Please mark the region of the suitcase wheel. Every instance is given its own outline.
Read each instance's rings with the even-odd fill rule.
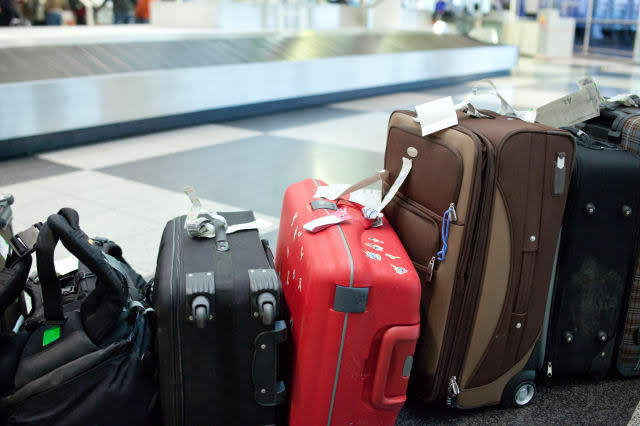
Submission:
[[[521,372],[513,378],[512,378],[503,391],[502,400],[502,405],[509,407],[520,408],[528,405],[533,399],[536,391],[535,378],[535,371],[528,370]]]

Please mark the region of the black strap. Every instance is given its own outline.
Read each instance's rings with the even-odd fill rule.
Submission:
[[[54,263],[54,251],[58,240],[82,263],[97,276],[96,287],[83,302],[81,306],[81,316],[86,332],[94,342],[98,342],[111,330],[118,320],[126,302],[122,279],[109,264],[98,247],[91,244],[91,240],[79,227],[79,217],[76,211],[68,208],[64,208],[54,215],[49,216],[46,223],[41,230],[36,249],[38,272],[42,288],[45,317],[47,321],[64,321],[62,302],[61,285],[56,275]]]
[[[35,245],[38,239],[39,231],[42,226],[42,223],[36,223],[30,227],[16,234],[9,240],[9,244],[17,257],[25,257],[31,254],[35,249]]]
[[[8,267],[0,271],[0,314],[11,305],[16,299],[24,288],[27,280],[32,262],[32,258],[28,256],[23,258],[19,258],[11,267]]]

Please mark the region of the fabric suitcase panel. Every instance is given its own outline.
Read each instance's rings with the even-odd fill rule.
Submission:
[[[393,425],[403,404],[419,328],[420,285],[416,272],[395,233],[385,219],[382,227],[365,229],[367,224],[358,207],[347,201],[340,201],[337,206],[353,217],[349,222],[334,226],[314,234],[304,230],[303,225],[311,220],[331,214],[329,210],[311,208],[313,196],[321,182],[309,179],[288,187],[284,199],[276,255],[276,267],[283,283],[283,290],[291,318],[290,326],[293,350],[293,365],[289,425],[339,425],[348,424]]]
[[[595,377],[604,377],[608,372],[615,349],[623,307],[623,299],[628,292],[632,272],[634,239],[640,222],[636,213],[639,206],[640,198],[634,188],[620,183],[640,180],[640,159],[624,150],[596,149],[578,146],[576,172],[572,183],[570,199],[564,219],[563,236],[558,257],[557,278],[555,286],[547,347],[548,361],[552,363],[553,374],[589,374]],[[624,213],[628,207],[634,213],[628,216]]]
[[[486,260],[483,290],[487,287],[489,293],[479,299],[476,321],[477,334],[487,336],[493,322],[485,322],[486,315],[479,316],[484,309],[488,314],[496,306],[495,299],[487,296],[495,292],[493,288],[502,278],[508,277],[501,314],[489,341],[485,340],[489,345],[470,375],[465,374],[474,362],[471,356],[467,358],[461,379],[463,387],[475,388],[491,383],[527,358],[537,339],[541,330],[557,241],[569,187],[573,158],[574,142],[570,135],[521,122],[518,130],[511,130],[498,142],[495,203],[489,240],[509,237],[509,275],[496,275],[489,271],[494,270],[499,274],[507,273],[507,269],[491,266],[504,262],[504,258],[487,255]],[[498,117],[494,126],[500,127],[507,117]],[[558,189],[557,175],[561,175],[561,184]],[[512,126],[516,120],[508,120]]]
[[[273,330],[274,326],[266,327],[253,316],[250,298],[249,269],[272,269],[256,229],[227,234],[230,251],[222,252],[215,250],[215,239],[198,239],[190,237],[185,230],[185,216],[170,221],[165,228],[160,247],[154,293],[154,300],[158,321],[157,350],[159,357],[161,400],[164,420],[171,425],[219,424],[230,425],[262,425],[275,424],[277,412],[274,407],[259,405],[256,401],[252,370],[255,348],[254,340],[259,334]],[[193,295],[186,295],[196,289],[186,282],[211,273],[214,291],[208,290],[204,293],[210,302],[210,317],[203,328],[196,327],[193,317]],[[252,212],[222,213],[229,225],[254,221]]]
[[[620,143],[623,148],[627,150],[635,153],[640,155],[640,115],[636,115],[629,118],[625,121],[621,136],[621,141]]]
[[[627,310],[624,320],[622,332],[622,343],[619,349],[617,365],[618,371],[625,376],[631,376],[640,375],[640,259],[638,259],[635,266],[631,288],[629,295]]]

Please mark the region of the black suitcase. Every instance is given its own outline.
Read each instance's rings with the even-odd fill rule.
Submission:
[[[615,146],[619,146],[629,151],[640,154],[640,108],[629,107],[622,105],[618,105],[609,103],[605,103],[600,108],[600,116],[594,118],[583,123],[577,124],[576,127],[584,131],[596,142],[611,144]]]
[[[167,222],[161,241],[153,291],[153,302],[157,315],[157,348],[159,363],[161,402],[164,421],[166,425],[269,425],[278,423],[279,407],[285,400],[285,387],[278,374],[279,346],[287,337],[285,321],[278,319],[283,310],[281,303],[281,284],[273,268],[273,257],[267,243],[261,241],[257,230],[245,230],[226,235],[224,224],[215,220],[216,234],[214,239],[192,238],[185,228],[185,215]],[[222,213],[228,225],[251,222],[255,219],[252,212]]]
[[[549,317],[545,324],[542,344],[546,343],[546,355],[543,367],[547,375],[578,375],[587,374],[599,379],[607,375],[615,352],[621,316],[629,290],[634,259],[635,240],[640,223],[640,193],[636,185],[640,180],[640,157],[621,149],[607,147],[593,141],[585,133],[577,131],[576,165],[571,184],[556,263],[555,277],[549,302]]]

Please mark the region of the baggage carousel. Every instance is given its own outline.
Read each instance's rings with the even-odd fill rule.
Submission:
[[[343,30],[330,32],[306,32],[298,34],[262,33],[235,33],[208,31],[175,32],[143,27],[132,29],[109,28],[96,35],[94,28],[76,29],[67,34],[59,29],[47,36],[47,28],[0,31],[0,99],[0,159],[8,157],[179,127],[212,122],[404,90],[414,90],[483,77],[507,74],[518,60],[517,47],[485,44],[459,35],[439,35],[429,32]]]

